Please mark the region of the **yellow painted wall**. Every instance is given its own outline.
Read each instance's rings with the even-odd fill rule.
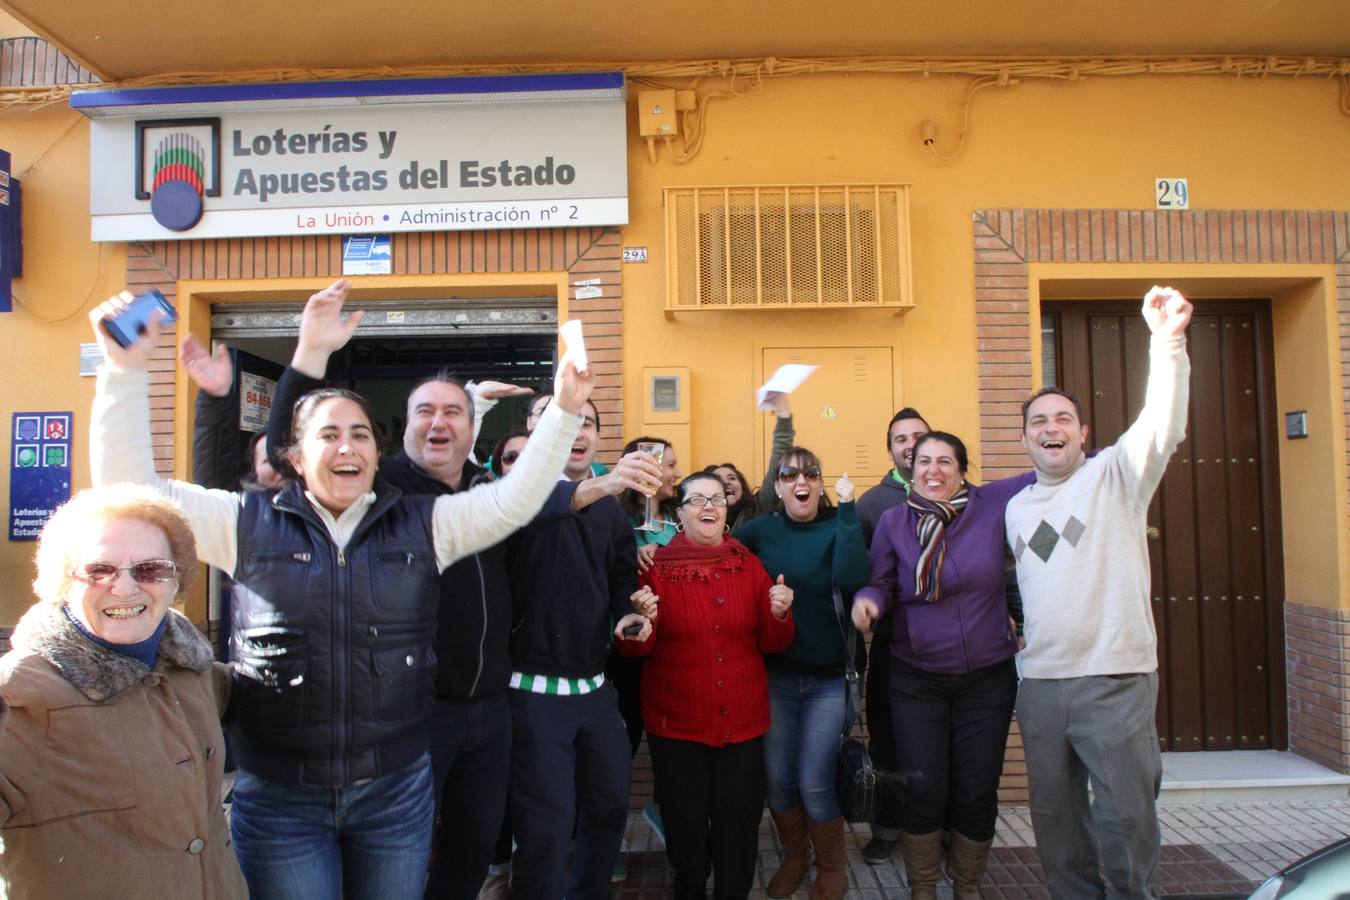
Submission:
[[[1282,499],[1286,599],[1331,608],[1350,606],[1345,596],[1350,577],[1350,537],[1345,526],[1346,464],[1344,389],[1338,373],[1342,356],[1334,296],[1329,303],[1327,293],[1334,285],[1334,269],[1321,278],[1275,293],[1272,306],[1276,346],[1277,403],[1279,412],[1306,410],[1308,414],[1308,439],[1284,440],[1281,417],[1279,446]]]
[[[650,263],[624,266],[624,433],[637,434],[643,422],[639,375],[644,367],[688,367],[695,415],[679,450],[683,469],[731,458],[752,474],[763,470],[760,416],[753,408],[757,346],[890,346],[894,363],[892,390],[899,403],[919,406],[934,424],[976,440],[978,413],[971,211],[990,207],[1153,208],[1153,177],[1189,177],[1193,207],[1211,209],[1350,209],[1350,118],[1339,112],[1336,82],[1304,79],[1128,78],[990,88],[975,95],[965,149],[955,163],[938,161],[920,142],[920,122],[930,117],[939,123],[938,147],[949,154],[955,147],[966,80],[868,75],[795,78],[764,82],[762,92],[712,103],[701,155],[679,166],[662,151],[654,167],[633,130],[629,151],[630,224],[623,229],[623,244],[651,248]],[[684,313],[665,319],[662,188],[670,185],[793,183],[910,182],[915,309],[902,318],[886,311],[816,311]],[[93,247],[87,239],[87,130],[82,119],[63,107],[34,112],[0,112],[0,140],[25,178],[26,274],[14,290],[23,305],[0,319],[0,416],[18,409],[70,407],[76,412],[77,440],[84,441],[92,383],[76,376],[76,345],[89,335],[82,311],[119,287],[124,259],[118,246]],[[1286,560],[1307,561],[1306,575],[1288,579],[1292,600],[1348,607],[1338,587],[1346,559],[1345,472],[1331,469],[1324,447],[1310,470],[1282,462],[1286,515],[1299,498],[1323,491],[1338,538],[1305,551],[1299,528],[1286,529]],[[1298,355],[1308,315],[1317,318],[1331,369],[1339,360],[1330,298],[1293,294],[1277,307],[1277,320],[1280,409],[1302,392],[1336,408],[1340,394],[1326,371],[1285,364]],[[27,603],[30,545],[2,543],[0,553],[0,625],[11,624]],[[75,450],[77,486],[87,483],[86,445]]]
[[[663,237],[660,188],[671,185],[898,181],[911,183],[915,310],[900,319],[887,312],[680,313],[673,324],[662,319],[663,260],[625,267],[625,378],[634,377],[643,366],[687,365],[697,388],[717,372],[715,402],[696,392],[697,417],[692,436],[694,461],[728,457],[763,471],[752,427],[753,353],[746,335],[767,343],[893,343],[896,350],[896,395],[958,434],[974,437],[977,424],[971,211],[991,207],[1153,207],[1153,177],[1189,177],[1195,208],[1346,208],[1350,201],[1350,119],[1338,112],[1336,86],[1327,83],[1145,78],[991,88],[975,95],[965,150],[955,162],[939,162],[920,142],[920,122],[929,117],[939,121],[939,147],[950,154],[959,128],[964,81],[832,76],[766,82],[762,93],[712,104],[703,152],[690,164],[676,166],[663,153],[654,167],[638,145],[629,154],[631,224],[624,232],[624,244],[660,248]],[[627,424],[636,428],[636,404],[626,404]]]
[[[93,379],[78,377],[79,342],[92,340],[86,311],[122,286],[125,264],[122,245],[94,245],[89,239],[89,157],[87,120],[67,107],[56,106],[34,111],[18,110],[0,111],[0,146],[11,152],[13,171],[23,182],[24,276],[13,283],[13,312],[0,315],[0,419],[8,430],[13,411],[71,409],[74,423],[72,454],[73,490],[88,485],[88,413],[93,394]],[[0,625],[12,625],[31,603],[32,555],[35,543],[0,540]],[[0,494],[5,501],[7,535],[8,469],[6,465],[0,478]]]

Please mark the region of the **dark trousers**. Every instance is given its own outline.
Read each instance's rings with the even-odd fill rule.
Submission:
[[[478,700],[439,699],[433,707],[430,722],[431,752],[439,826],[433,841],[433,863],[426,891],[427,900],[446,898],[474,899],[482,886],[501,825],[506,803],[511,741],[511,714],[505,693]]]
[[[514,900],[608,900],[610,882],[626,826],[632,759],[614,688],[605,684],[598,690],[581,696],[551,696],[512,690],[509,694],[513,726],[510,778],[511,818],[517,846],[511,891]],[[570,869],[567,861],[569,844],[572,849]]]
[[[902,829],[913,834],[924,834],[944,828],[944,823],[972,840],[981,841],[994,837],[998,803],[997,792],[1017,689],[1016,671],[1012,659],[965,674],[943,674],[924,672],[893,658],[890,679],[890,690],[900,768],[918,773],[910,782],[908,799],[901,818]]]
[[[706,898],[706,884],[710,871],[714,874],[714,898],[745,898],[753,886],[758,850],[758,832],[766,796],[764,737],[721,747],[648,735],[656,785],[662,792],[662,814],[666,833],[667,855],[675,874],[675,898]]]
[[[869,753],[874,765],[882,770],[895,771],[899,769],[889,693],[889,681],[891,666],[890,641],[890,616],[883,628],[875,629],[869,648],[865,698]],[[899,837],[902,799],[886,790],[871,830],[875,837],[896,841]]]
[[[606,681],[614,686],[618,696],[618,706],[625,725],[630,745],[631,755],[635,756],[642,739],[644,728],[641,704],[641,683],[644,659],[640,658],[628,658],[614,652],[609,655],[605,668]]]

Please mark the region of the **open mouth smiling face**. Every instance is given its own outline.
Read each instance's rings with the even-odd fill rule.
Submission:
[[[777,490],[789,519],[800,522],[808,522],[816,518],[823,489],[821,469],[819,465],[794,458],[782,461],[778,475]]]
[[[1075,466],[1082,455],[1089,428],[1080,422],[1074,403],[1070,398],[1056,394],[1047,394],[1036,399],[1027,409],[1026,423],[1021,439],[1036,469],[1042,473],[1054,476],[1066,474]]]
[[[315,411],[302,438],[298,460],[293,458],[292,462],[303,475],[305,485],[325,508],[335,515],[339,514],[372,488],[378,461],[378,451],[373,430],[364,412],[358,404],[348,398],[335,398],[326,401]]]
[[[726,518],[726,507],[714,505],[719,501],[725,502],[724,489],[719,479],[711,476],[691,481],[685,486],[685,492],[678,514],[681,523],[688,538],[695,543],[703,545],[714,545],[721,541],[725,532]]]
[[[166,567],[153,565],[172,558],[169,542],[161,527],[140,520],[118,519],[101,523],[101,531],[79,557],[67,596],[67,604],[73,614],[94,635],[115,644],[131,644],[147,640],[155,631],[177,593],[179,583],[170,565]],[[110,567],[117,569],[110,579],[96,583],[78,573]],[[155,574],[155,569],[163,569],[163,580],[150,580],[145,576]],[[147,579],[139,581],[133,571]]]

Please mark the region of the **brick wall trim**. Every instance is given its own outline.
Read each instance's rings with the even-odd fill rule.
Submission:
[[[1342,324],[1350,320],[1350,211],[1304,210],[1209,210],[1167,211],[1124,209],[1023,209],[980,209],[972,212],[982,458],[985,477],[998,478],[1021,471],[1027,462],[1014,428],[999,427],[1011,408],[1032,392],[1033,376],[1030,266],[1041,263],[1300,263],[1335,266],[1335,299]],[[1350,611],[1285,603],[1285,645],[1290,749],[1341,772],[1350,774]],[[1341,362],[1343,382],[1350,385],[1350,329],[1341,326]],[[1004,790],[1004,799],[1020,798],[1014,791]],[[1350,391],[1345,402],[1350,413]]]

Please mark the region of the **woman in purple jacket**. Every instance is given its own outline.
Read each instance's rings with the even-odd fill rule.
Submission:
[[[915,772],[901,822],[901,844],[912,899],[935,900],[940,873],[941,833],[945,820],[952,832],[947,867],[957,899],[977,898],[997,820],[997,790],[1017,687],[1014,661],[1019,645],[1005,592],[1004,513],[1009,500],[1035,478],[1032,473],[983,485],[967,485],[968,452],[960,438],[936,430],[919,439],[914,452],[914,476],[908,501],[883,513],[871,544],[872,581],[855,595],[852,620],[864,632],[892,603],[898,606],[891,646],[892,664],[889,689],[900,769]]]

